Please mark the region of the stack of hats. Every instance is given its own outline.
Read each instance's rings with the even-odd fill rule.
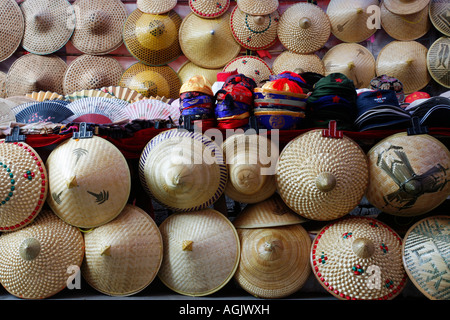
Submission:
[[[396,78],[394,77],[389,76],[385,74],[381,74],[374,78],[370,81],[369,88],[373,90],[393,90],[397,97],[399,105],[403,105],[405,98],[404,88],[403,83]]]
[[[448,120],[450,116],[450,98],[442,96],[435,96],[426,98],[425,92],[424,94],[420,95],[424,97],[424,98],[417,99],[412,102],[404,109],[411,114],[411,117],[415,117],[419,118],[421,125],[425,125],[431,127],[449,127],[449,123]]]
[[[228,71],[226,72],[224,71],[217,73],[216,77],[216,81],[213,83],[212,88],[214,95],[221,89],[225,82],[228,77],[238,74],[237,70],[232,70],[234,71]]]

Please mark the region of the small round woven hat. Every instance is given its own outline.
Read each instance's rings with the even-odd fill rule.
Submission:
[[[163,260],[158,275],[159,279],[170,289],[180,294],[190,296],[205,296],[216,292],[226,285],[232,278],[238,266],[240,255],[240,244],[238,235],[236,230],[230,221],[218,211],[211,209],[205,209],[198,211],[172,214],[162,222],[159,228],[163,239]]]
[[[155,14],[163,14],[168,12],[175,8],[177,4],[177,0],[137,0],[136,3],[137,9],[138,9],[144,13]]]
[[[213,85],[217,80],[217,74],[221,72],[223,68],[210,69],[201,67],[192,62],[188,60],[182,64],[178,70],[178,75],[180,78],[181,83],[184,83],[193,77],[197,75],[203,76]]]
[[[241,50],[241,46],[235,40],[231,31],[230,22],[230,14],[226,13],[216,18],[212,18],[208,19],[200,17],[191,12],[184,18],[180,27],[179,36],[179,40],[182,52],[192,62],[201,67],[213,69],[222,67],[237,56]]]
[[[310,3],[302,3],[304,2],[294,4],[287,8],[281,15],[278,27],[278,37],[282,45],[287,49],[293,52],[303,54],[308,53],[312,53],[323,47],[328,40],[331,34],[331,26],[330,21],[326,13],[317,5]]]
[[[191,10],[194,14],[202,18],[214,18],[219,17],[227,12],[227,11],[230,6],[230,0],[189,0],[188,2]]]
[[[323,136],[323,130],[318,129],[300,135],[289,142],[281,152],[277,165],[276,180],[279,193],[285,203],[298,214],[308,219],[325,221],[339,218],[347,214],[356,207],[364,195],[369,180],[367,159],[365,154],[356,142],[344,135],[342,138],[334,138]]]
[[[279,6],[279,1],[277,0],[237,0],[236,3],[239,8],[239,9],[248,14],[253,15],[265,15],[270,14],[277,10]]]
[[[393,13],[403,15],[413,14],[418,12],[424,8],[429,5],[430,0],[383,0],[383,2],[387,9]]]
[[[446,36],[450,36],[450,25],[448,21],[448,5],[445,1],[435,0],[430,0],[429,5],[429,15],[431,22],[436,29]]]
[[[116,49],[121,46],[123,42],[122,35],[123,26],[126,20],[128,13],[124,4],[119,0],[98,0],[94,1],[86,0],[76,0],[73,4],[77,11],[76,15],[75,28],[71,41],[75,48],[86,54],[106,54]]]
[[[129,52],[139,61],[148,65],[155,66],[165,65],[178,58],[182,54],[178,38],[179,29],[182,21],[181,17],[173,10],[167,13],[161,14],[149,14],[136,9],[128,16],[123,29],[123,40]]]
[[[313,53],[307,54],[300,54],[286,50],[276,57],[272,65],[272,70],[274,74],[279,74],[285,71],[295,72],[297,73],[312,72],[323,75],[325,74],[325,68],[322,59],[317,55]]]
[[[222,72],[230,72],[235,70],[239,73],[244,75],[250,78],[254,79],[257,85],[269,80],[270,75],[274,75],[268,63],[261,58],[256,56],[248,55],[243,55],[245,56],[240,56],[232,60],[225,65]]]
[[[450,194],[449,174],[447,169],[450,165],[450,153],[446,146],[433,136],[425,134],[408,136],[407,133],[398,133],[384,139],[372,147],[368,153],[370,181],[366,193],[366,197],[373,206],[389,214],[401,216],[416,216],[427,213],[442,203]]]
[[[387,225],[375,219],[363,217],[352,217],[350,218],[342,218],[329,224],[320,230],[312,244],[310,259],[313,272],[319,283],[332,295],[342,300],[391,300],[400,294],[407,282],[408,278],[403,266],[402,257],[402,239],[396,232]]]
[[[49,178],[49,194],[47,202],[53,211],[64,221],[74,226],[82,228],[92,228],[105,224],[118,216],[127,203],[131,186],[130,170],[126,161],[120,150],[107,140],[97,136],[84,139],[69,139],[58,145],[50,154],[46,162]]]
[[[91,287],[102,293],[113,296],[128,296],[133,295],[141,291],[151,284],[157,275],[162,261],[163,248],[161,234],[154,220],[141,208],[128,204],[119,215],[113,220],[84,234],[85,244],[85,257],[81,270],[83,277]]]
[[[450,37],[439,37],[429,48],[427,54],[427,66],[430,76],[438,83],[446,88],[450,88],[450,71],[447,58],[450,47]]]
[[[0,62],[5,60],[9,58],[17,49],[20,45],[24,35],[25,23],[24,19],[23,14],[19,6],[15,0],[0,0],[0,30],[3,30],[0,34],[0,43],[2,44],[0,48]]]
[[[404,266],[409,277],[418,290],[424,294],[429,300],[450,300],[449,286],[450,280],[449,259],[448,240],[450,236],[450,216],[439,215],[428,217],[420,220],[410,227],[404,237],[402,252]]]

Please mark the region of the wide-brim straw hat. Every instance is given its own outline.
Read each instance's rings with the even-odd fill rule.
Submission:
[[[192,12],[198,16],[204,18],[215,18],[225,14],[230,6],[230,0],[219,0],[215,1],[205,0],[188,0],[189,6]]]
[[[235,70],[239,73],[244,75],[250,78],[254,79],[257,85],[269,80],[270,76],[274,74],[269,64],[261,58],[256,56],[248,55],[244,55],[236,58],[227,63],[223,68],[223,72],[230,72]]]
[[[118,85],[119,82],[124,72],[124,69],[118,60],[111,56],[102,56],[83,54],[71,62],[66,71],[62,82],[64,94],[68,95],[81,90],[98,89],[107,86]]]
[[[278,192],[285,203],[298,214],[308,219],[326,221],[339,218],[347,214],[356,207],[364,195],[369,181],[368,162],[365,154],[357,143],[345,135],[341,138],[334,138],[323,136],[321,129],[302,134],[292,140],[283,149],[278,160],[276,178]]]
[[[395,40],[384,46],[378,54],[376,61],[376,72],[378,76],[385,74],[391,77],[397,78],[404,86],[403,90],[406,95],[416,91],[419,91],[427,85],[431,79],[430,75],[427,68],[427,47],[416,41],[401,41]]]
[[[145,13],[154,14],[163,14],[168,12],[175,8],[177,4],[177,0],[137,0],[136,3],[137,8],[141,11]]]
[[[270,14],[277,10],[279,6],[279,1],[277,0],[237,0],[236,3],[239,8],[239,9],[248,14],[253,15],[265,15]]]
[[[66,0],[56,0],[50,2],[46,0],[25,0],[20,6],[24,17],[25,23],[24,35],[21,43],[23,48],[29,52],[44,55],[53,53],[64,47],[71,37],[75,28],[75,11],[71,4]]]
[[[450,47],[450,37],[441,37],[434,41],[429,48],[427,54],[427,68],[431,77],[438,83],[446,88],[450,88],[450,70],[448,66],[448,62],[445,62],[446,56],[447,58],[449,53]]]
[[[220,147],[208,137],[198,132],[189,132],[184,130],[172,129],[158,134],[147,143],[140,157],[139,174],[141,182],[145,190],[159,203],[174,211],[193,211],[203,209],[215,203],[223,193],[227,182],[228,174],[222,151]]]
[[[105,139],[97,136],[85,139],[69,139],[60,144],[50,153],[46,162],[49,179],[49,194],[47,202],[51,208],[61,219],[70,224],[82,228],[90,228],[97,227],[110,221],[118,216],[127,203],[131,187],[130,171],[126,160],[118,148]]]
[[[12,109],[15,105],[15,104],[3,98],[0,98],[0,126],[7,126],[9,127],[11,122],[16,122],[15,114],[12,110]]]
[[[212,85],[217,81],[217,74],[221,72],[223,68],[219,68],[211,69],[201,67],[192,62],[188,60],[182,64],[179,68],[177,73],[180,78],[181,83],[184,83],[193,77],[193,76],[200,75],[204,76]]]
[[[399,295],[404,288],[408,278],[402,263],[402,239],[396,232],[387,225],[375,219],[363,217],[349,217],[340,219],[327,225],[320,230],[312,243],[310,258],[313,273],[320,284],[331,294],[341,300],[390,300]],[[375,273],[377,277],[371,277]]]
[[[128,296],[133,295],[141,291],[151,284],[157,275],[162,261],[163,247],[161,234],[155,222],[148,213],[136,206],[127,204],[118,217],[106,224],[84,233],[85,247],[85,258],[82,265],[81,272],[83,277],[91,287],[102,293],[112,296]]]
[[[373,13],[366,11],[371,6],[379,6],[379,0],[332,0],[328,6],[326,12],[330,20],[332,34],[338,39],[345,42],[359,43],[367,39],[377,31],[376,27],[372,28],[367,23]]]
[[[328,40],[331,34],[331,26],[330,21],[326,13],[317,5],[310,3],[297,3],[287,8],[282,14],[278,26],[278,37],[282,45],[287,49],[296,53],[312,53],[322,48]]]
[[[71,41],[74,47],[83,53],[88,54],[106,54],[116,49],[121,46],[123,42],[122,35],[123,26],[128,15],[125,5],[119,0],[98,0],[94,1],[86,0],[76,0],[72,5],[77,8],[75,26],[74,32],[71,38]]]
[[[383,0],[383,3],[389,11],[396,14],[405,15],[417,13],[425,7],[429,5],[430,0]]]
[[[158,66],[165,65],[176,59],[182,54],[178,38],[179,29],[182,21],[181,17],[173,10],[167,13],[161,14],[149,14],[136,9],[128,17],[125,23],[123,31],[123,40],[129,52],[138,60],[143,63],[153,66]]]
[[[434,0],[430,0],[429,7],[429,15],[431,22],[436,29],[443,34],[450,37],[450,26],[448,22],[448,4],[444,1]]]
[[[300,54],[288,50],[284,51],[276,57],[272,64],[272,70],[274,74],[279,74],[285,71],[295,72],[297,73],[312,72],[323,75],[325,74],[325,68],[322,60],[318,55],[314,53],[306,54]]]
[[[237,268],[240,257],[240,244],[237,232],[230,220],[218,211],[211,209],[206,209],[198,211],[172,214],[162,222],[159,228],[163,239],[163,260],[158,275],[159,279],[170,289],[180,294],[188,296],[205,296],[215,293],[225,286],[232,278]]]
[[[332,73],[342,73],[352,80],[357,89],[369,87],[370,82],[376,75],[376,61],[372,53],[365,47],[357,43],[342,43],[332,47],[327,53],[326,53],[322,59],[325,69],[325,76],[326,76]]]
[[[191,12],[184,18],[180,27],[179,36],[179,40],[182,52],[188,59],[197,65],[202,67],[211,69],[223,67],[238,55],[241,49],[240,44],[236,42],[231,31],[230,22],[230,15],[228,12],[216,18],[206,19],[198,16]]]
[[[450,186],[447,182],[450,176],[447,169],[450,165],[450,153],[444,144],[434,137],[425,134],[408,136],[407,133],[397,133],[386,138],[379,142],[370,149],[368,153],[370,180],[366,195],[371,204],[386,213],[398,216],[416,216],[427,213],[442,203],[450,195]]]
[[[5,60],[12,56],[17,49],[20,45],[24,35],[25,23],[24,19],[23,14],[19,6],[15,0],[0,0],[0,30],[3,30],[0,34],[0,43],[2,43],[0,50],[0,62]]]
[[[6,88],[8,97],[13,96],[23,96],[26,94],[41,90],[46,91],[51,91],[63,94],[63,86],[62,84],[65,72],[67,71],[67,65],[65,61],[58,56],[54,55],[43,55],[27,54],[17,59],[11,66],[8,71],[7,76]]]
[[[256,16],[245,13],[236,6],[231,13],[230,22],[232,33],[236,41],[243,47],[250,50],[260,50],[267,49],[273,46],[278,41],[277,32],[280,15],[277,10],[270,14]]]
[[[450,217],[447,215],[436,215],[419,220],[409,228],[404,237],[402,251],[403,263],[409,278],[418,290],[430,300],[450,300],[450,295],[448,288],[449,277],[448,254],[448,239],[450,235]],[[432,278],[429,274],[433,274]]]
[[[104,87],[99,90],[106,92],[107,92],[118,99],[123,100],[129,103],[132,103],[141,100],[145,98],[143,95],[136,91],[129,88],[119,86],[115,85],[117,86],[110,86]]]

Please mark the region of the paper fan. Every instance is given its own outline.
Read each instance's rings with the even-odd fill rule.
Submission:
[[[130,120],[138,119],[155,120],[167,120],[171,119],[174,123],[178,122],[180,115],[179,109],[169,104],[159,100],[153,99],[145,99],[132,103],[125,107],[125,112]]]
[[[81,90],[65,96],[65,99],[70,101],[72,102],[79,99],[86,98],[94,97],[111,98],[115,98],[114,96],[107,92],[101,91],[103,90],[93,89],[90,89],[86,90]]]
[[[37,92],[34,92],[26,94],[26,96],[40,102],[48,100],[65,100],[64,96],[58,93],[50,91],[41,91]]]
[[[129,119],[128,118],[125,112],[125,108],[129,103],[119,99],[113,99],[98,97],[90,97],[88,98],[78,99],[68,104],[67,107],[75,114],[67,119],[68,122],[84,122],[100,124],[104,124],[117,122]]]
[[[32,103],[16,114],[16,122],[21,123],[34,123],[43,122],[62,123],[68,118],[73,115],[73,112],[67,108],[68,102],[66,104],[58,103],[54,103],[51,101],[41,101],[43,102]]]
[[[145,98],[144,96],[135,90],[126,87],[118,86],[107,86],[109,87],[104,87],[100,89],[101,91],[106,92],[110,94],[116,98],[123,100],[127,102],[132,103]]]

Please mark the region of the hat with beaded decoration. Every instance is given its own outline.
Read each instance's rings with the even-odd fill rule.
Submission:
[[[236,3],[237,3],[237,7],[244,12],[251,15],[265,15],[270,14],[277,10],[279,6],[279,1],[277,0],[237,0]]]
[[[230,0],[189,0],[189,6],[192,12],[196,15],[200,17],[208,19],[211,18],[215,18],[225,14],[230,6]]]

